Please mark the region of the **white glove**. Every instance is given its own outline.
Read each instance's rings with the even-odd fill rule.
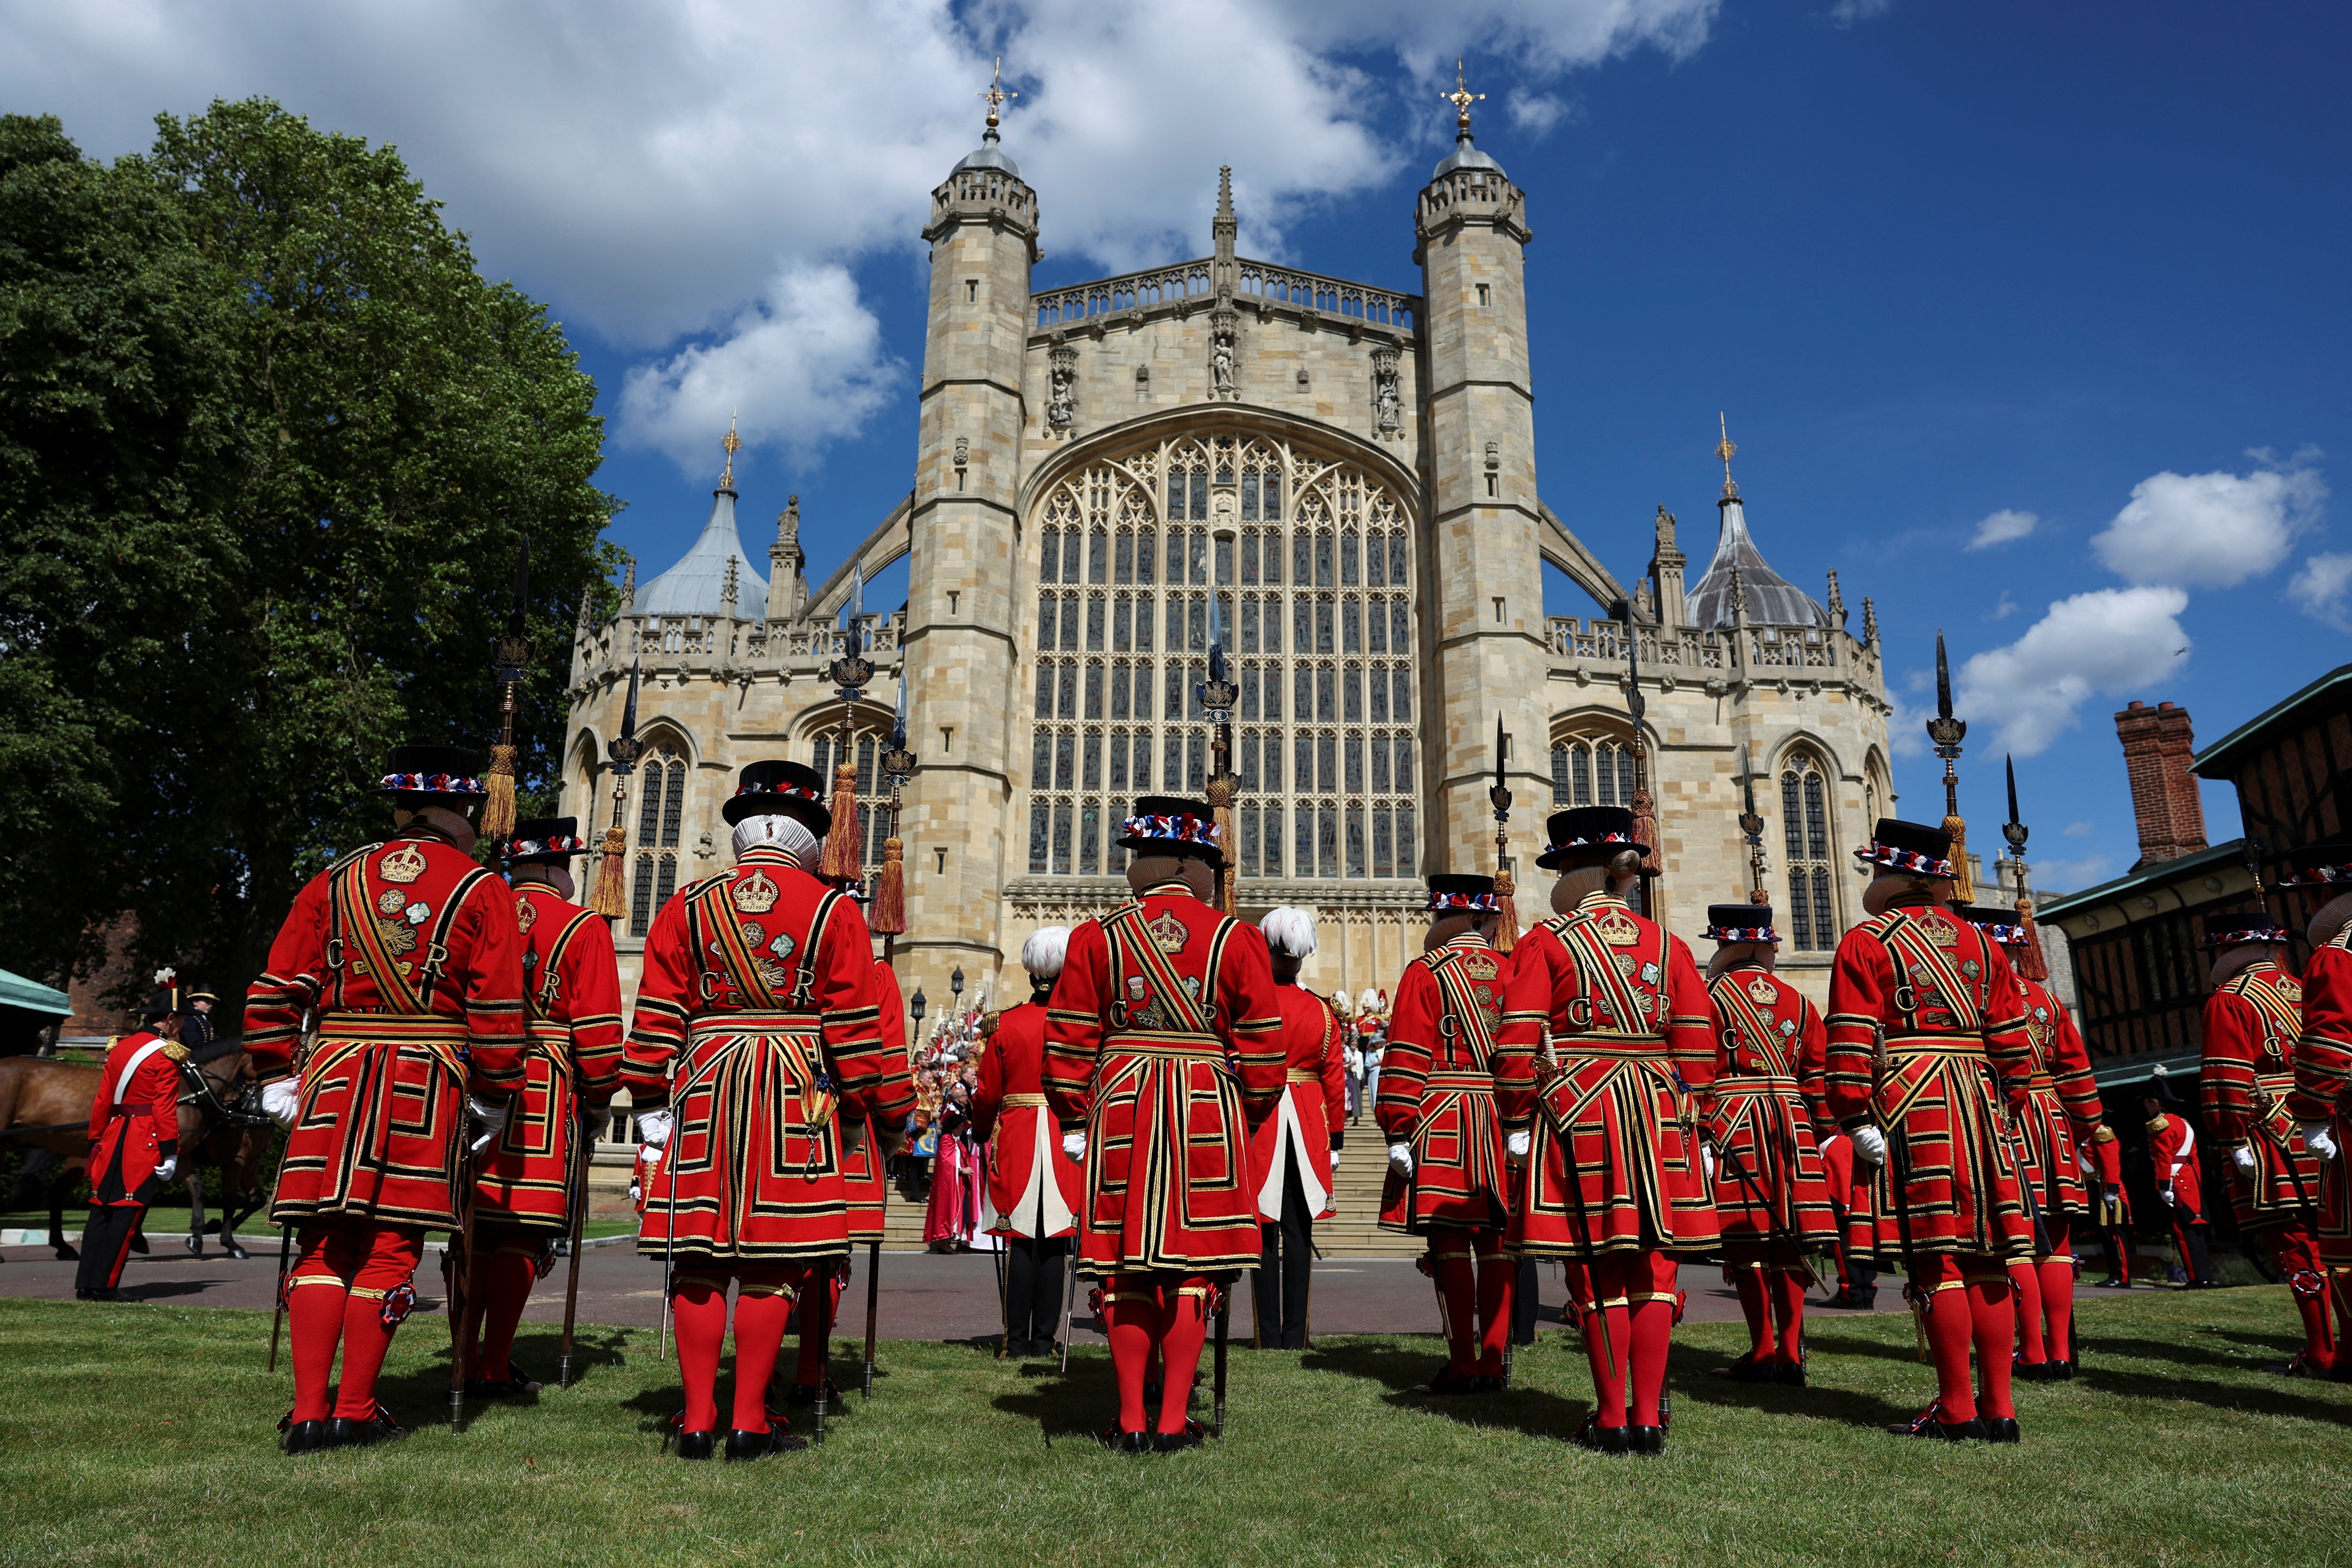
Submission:
[[[1711,1146],[1702,1143],[1700,1148],[1704,1175],[1706,1182],[1712,1186],[1716,1179],[1717,1159],[1715,1152]]]
[[[2231,1149],[2231,1160],[2237,1170],[2249,1178],[2256,1176],[2259,1172],[2259,1162],[2250,1147],[2242,1144]]]
[[[1062,1137],[1062,1148],[1066,1156],[1073,1162],[1083,1162],[1087,1149],[1087,1136],[1084,1130],[1066,1131]]]
[[[2300,1123],[2300,1128],[2306,1148],[2323,1160],[2332,1160],[2337,1156],[2338,1147],[2333,1137],[2330,1124],[2324,1122]]]
[[[284,1125],[291,1127],[299,1112],[299,1087],[296,1079],[289,1078],[277,1080],[264,1086],[261,1091],[261,1103],[264,1112]]]
[[[2161,1189],[2160,1194],[2162,1201],[2168,1207],[2176,1206],[2177,1203],[2177,1192],[2168,1185]]]
[[[673,1123],[672,1112],[665,1108],[640,1112],[635,1119],[639,1142],[656,1150],[663,1148],[670,1138]]]
[[[1391,1170],[1401,1178],[1410,1178],[1413,1173],[1414,1163],[1410,1143],[1400,1142],[1390,1145],[1387,1152]]]
[[[663,1159],[664,1150],[660,1145],[646,1144],[640,1146],[639,1160],[646,1174],[649,1177],[657,1170]]]
[[[1515,1161],[1524,1161],[1529,1156],[1531,1148],[1531,1130],[1522,1129],[1508,1132],[1506,1141],[1506,1152],[1508,1159]]]
[[[477,1154],[501,1131],[510,1113],[510,1103],[503,1101],[493,1101],[468,1096],[467,1105],[467,1113],[479,1131],[470,1146]]]
[[[163,1158],[154,1168],[153,1174],[156,1180],[168,1183],[174,1177],[177,1168],[177,1158],[175,1154]]]
[[[1336,1173],[1340,1168],[1341,1160],[1340,1156],[1341,1151],[1332,1149],[1329,1152],[1329,1160],[1330,1169]]]
[[[1864,1163],[1874,1166],[1883,1163],[1886,1157],[1886,1143],[1883,1131],[1874,1126],[1864,1125],[1854,1128],[1851,1133],[1855,1159]]]

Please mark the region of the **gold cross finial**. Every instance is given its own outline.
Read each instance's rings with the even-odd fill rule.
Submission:
[[[1729,441],[1727,434],[1727,423],[1723,413],[1719,411],[1718,418],[1721,439],[1714,453],[1725,466],[1725,495],[1736,494],[1736,486],[1731,476],[1730,462],[1737,450],[1736,445]]]
[[[999,108],[1003,102],[1020,96],[1017,92],[1009,92],[1002,89],[1002,56],[995,57],[994,72],[990,89],[974,94],[987,101],[989,106],[986,126],[993,131],[999,124]]]
[[[1471,93],[1465,89],[1462,59],[1457,57],[1457,84],[1454,92],[1441,94],[1441,100],[1454,103],[1458,110],[1457,125],[1460,130],[1465,132],[1469,129],[1469,107],[1471,103],[1483,100],[1486,95],[1480,93]]]
[[[730,415],[730,428],[721,442],[726,458],[718,487],[722,489],[732,489],[731,468],[733,457],[742,446],[736,428],[740,408]]]

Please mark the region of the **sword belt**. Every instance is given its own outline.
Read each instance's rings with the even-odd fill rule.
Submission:
[[[1004,1096],[1001,1102],[1002,1109],[1048,1109],[1048,1102],[1045,1095],[1039,1094],[1011,1094]]]
[[[1429,1074],[1424,1081],[1426,1089],[1436,1091],[1493,1094],[1495,1088],[1494,1080],[1490,1073],[1451,1071],[1439,1071]]]

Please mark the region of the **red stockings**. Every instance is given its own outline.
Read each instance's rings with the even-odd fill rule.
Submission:
[[[414,1302],[412,1277],[422,1252],[423,1232],[415,1227],[384,1227],[352,1222],[305,1226],[299,1233],[300,1257],[289,1281],[289,1321],[296,1389],[294,1421],[326,1419],[330,1415],[364,1420],[376,1414],[376,1382],[394,1331]],[[344,1361],[339,1387],[330,1409],[330,1389],[339,1342]]]

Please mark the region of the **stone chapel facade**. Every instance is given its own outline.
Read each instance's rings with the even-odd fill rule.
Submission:
[[[638,733],[648,748],[623,801],[630,844],[629,910],[615,931],[631,994],[647,921],[671,891],[730,864],[720,808],[742,763],[782,752],[831,770],[845,707],[827,678],[853,577],[911,556],[906,608],[864,618],[876,679],[846,720],[868,806],[902,677],[919,769],[902,800],[910,931],[897,942],[903,989],[944,1000],[956,970],[970,990],[1016,996],[1020,943],[1035,925],[1084,919],[1124,893],[1116,825],[1139,793],[1202,794],[1212,734],[1197,692],[1217,632],[1242,695],[1233,715],[1239,905],[1250,918],[1280,902],[1319,910],[1322,944],[1306,976],[1318,989],[1389,988],[1420,946],[1422,876],[1496,866],[1492,784],[1500,716],[1522,921],[1543,915],[1551,879],[1533,868],[1546,814],[1563,804],[1630,803],[1639,765],[1656,801],[1665,875],[1654,892],[1671,927],[1696,940],[1708,902],[1740,899],[1750,886],[1741,780],[1752,767],[1767,880],[1787,936],[1781,966],[1820,1000],[1838,933],[1861,915],[1851,853],[1891,804],[1880,646],[1870,606],[1853,635],[1832,573],[1824,605],[1780,579],[1755,548],[1727,461],[1715,554],[1696,585],[1663,506],[1645,576],[1629,593],[1540,500],[1522,250],[1531,238],[1522,194],[1471,140],[1467,121],[1415,204],[1416,295],[1240,258],[1226,180],[1207,258],[1066,288],[1033,292],[1040,205],[994,132],[932,193],[929,322],[912,491],[828,581],[806,581],[796,503],[782,515],[764,574],[742,552],[727,476],[700,539],[677,564],[640,588],[633,565],[617,620],[576,628],[563,804],[593,843],[614,808],[605,742],[617,731],[632,662],[643,660]],[[1592,597],[1589,617],[1545,616],[1544,563]],[[1638,765],[1625,697],[1630,635],[1646,710]],[[879,865],[887,813],[870,811],[866,863]]]

